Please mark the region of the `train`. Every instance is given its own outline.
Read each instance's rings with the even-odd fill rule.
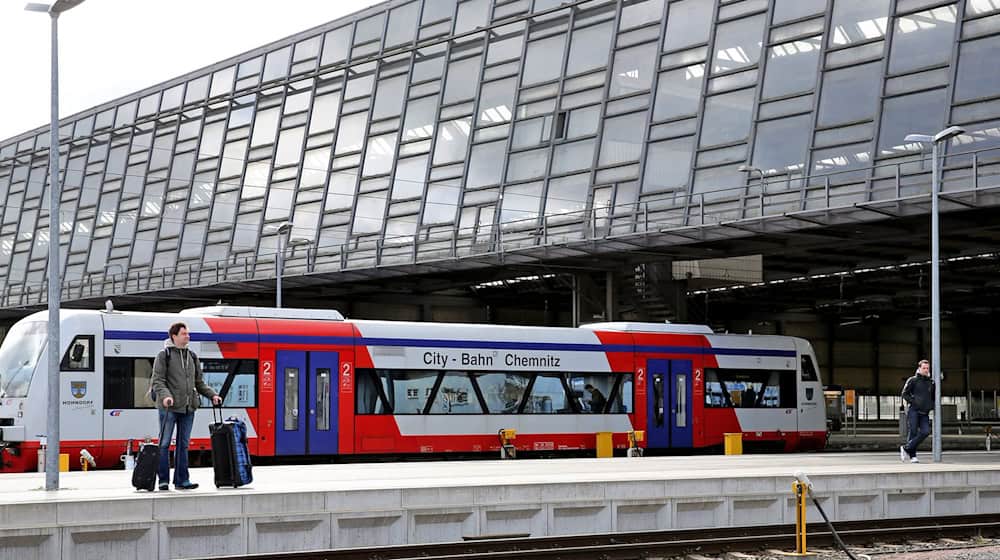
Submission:
[[[249,448],[254,460],[328,458],[495,454],[502,450],[501,431],[514,435],[514,451],[556,454],[596,449],[596,433],[610,433],[614,449],[630,447],[629,432],[640,431],[645,435],[637,446],[651,453],[721,449],[726,434],[741,433],[745,446],[768,445],[783,452],[823,449],[827,433],[823,387],[813,349],[807,340],[788,336],[716,334],[707,326],[671,323],[605,322],[570,328],[359,320],[348,320],[335,310],[216,306],[188,309],[175,313],[115,311],[109,303],[105,310],[61,310],[60,323],[62,361],[59,374],[60,450],[75,459],[85,448],[100,468],[120,467],[141,441],[157,437],[156,405],[147,396],[154,357],[163,348],[169,326],[179,320],[187,325],[207,383],[222,393],[224,413],[247,423]],[[34,471],[46,428],[47,380],[47,314],[39,311],[14,323],[0,347],[0,472]],[[190,449],[195,452],[210,450],[208,427],[212,413],[206,399],[196,414]]]

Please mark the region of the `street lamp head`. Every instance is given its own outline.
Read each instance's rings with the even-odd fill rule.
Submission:
[[[934,141],[934,137],[929,135],[919,134],[908,134],[904,139],[905,142],[909,143],[913,142],[918,143],[929,143]]]
[[[25,6],[25,10],[35,12],[48,13],[52,15],[56,15],[68,11],[73,8],[84,2],[86,0],[58,0],[51,5],[40,3],[29,3]]]
[[[295,246],[312,245],[313,241],[311,239],[303,237],[292,238],[289,242],[289,246]]]
[[[743,172],[747,172],[754,171],[761,172],[761,170],[753,166],[744,164],[739,166],[738,171]]]
[[[946,140],[964,133],[966,131],[962,127],[956,126],[951,126],[935,134],[933,140],[936,142],[940,142]]]

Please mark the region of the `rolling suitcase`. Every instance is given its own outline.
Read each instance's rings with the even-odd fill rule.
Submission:
[[[154,491],[156,484],[160,455],[159,442],[164,436],[165,418],[162,419],[160,426],[159,438],[156,442],[150,441],[141,442],[135,461],[135,467],[132,473],[132,485],[138,490]]]
[[[245,423],[240,419],[233,417],[223,420],[221,407],[213,407],[213,423],[209,426],[214,474],[214,480],[216,487],[231,486],[235,488],[246,485],[252,482],[252,467],[248,450]]]

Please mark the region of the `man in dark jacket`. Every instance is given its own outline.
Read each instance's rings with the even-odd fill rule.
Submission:
[[[160,439],[159,490],[168,490],[169,470],[169,448],[175,425],[177,429],[175,455],[174,488],[181,490],[189,490],[197,488],[199,484],[190,482],[188,466],[188,450],[195,412],[200,404],[199,394],[211,399],[214,405],[221,405],[221,399],[211,387],[204,383],[202,369],[198,358],[188,347],[190,335],[185,324],[178,322],[169,327],[170,338],[164,344],[165,348],[155,357],[151,382],[156,399],[162,431]]]
[[[900,447],[900,459],[905,462],[918,463],[916,452],[917,448],[930,433],[929,420],[929,412],[934,408],[935,390],[934,384],[931,378],[930,367],[928,360],[921,360],[914,375],[906,381],[902,391],[902,398],[908,404],[907,415],[908,436],[906,444]]]

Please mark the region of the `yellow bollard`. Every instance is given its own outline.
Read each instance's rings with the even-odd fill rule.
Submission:
[[[743,452],[742,447],[742,433],[724,433],[724,447],[726,455],[742,455]]]
[[[612,432],[598,432],[596,436],[597,438],[597,445],[596,454],[597,458],[608,458],[613,457],[613,451]]]
[[[60,453],[59,458],[59,472],[69,472],[69,453]]]

